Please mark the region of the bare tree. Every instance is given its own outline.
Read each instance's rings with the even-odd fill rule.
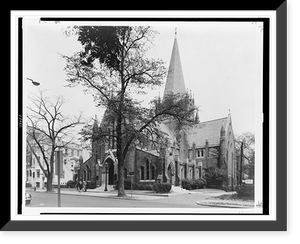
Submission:
[[[27,144],[30,150],[36,159],[47,180],[47,191],[52,191],[52,182],[54,170],[54,160],[55,150],[59,147],[63,147],[70,143],[73,138],[71,129],[80,124],[82,119],[81,114],[77,117],[72,118],[63,115],[62,108],[66,101],[62,96],[57,97],[53,103],[50,98],[45,96],[41,90],[39,95],[32,95],[29,98],[29,104],[27,107]],[[42,156],[42,159],[38,156],[39,152]]]

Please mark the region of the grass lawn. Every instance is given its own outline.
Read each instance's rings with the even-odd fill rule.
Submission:
[[[212,198],[224,200],[230,200],[247,201],[254,201],[254,200],[253,196],[245,195],[239,195],[236,193],[234,194],[225,194],[218,196]]]

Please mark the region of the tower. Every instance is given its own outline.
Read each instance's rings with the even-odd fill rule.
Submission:
[[[175,94],[181,93],[182,94],[186,92],[186,91],[183,74],[180,57],[177,39],[176,35],[177,31],[175,33],[175,37],[174,41],[173,46],[169,67],[166,84],[165,86],[163,98],[168,94],[172,93]]]

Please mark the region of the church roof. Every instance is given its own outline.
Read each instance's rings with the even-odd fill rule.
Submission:
[[[189,145],[192,146],[194,142],[196,146],[197,147],[205,147],[205,143],[207,139],[210,146],[219,145],[220,143],[221,126],[225,127],[227,123],[228,117],[224,117],[226,118],[222,118],[214,120],[203,122],[202,122],[187,129],[186,134],[187,132],[187,140]]]
[[[186,91],[181,64],[180,56],[179,51],[177,40],[177,38],[175,38],[172,51],[171,58],[169,66],[167,78],[163,98],[166,94],[171,93],[177,94],[178,93],[185,93]]]

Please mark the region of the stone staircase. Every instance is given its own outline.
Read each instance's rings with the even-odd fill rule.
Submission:
[[[172,188],[170,192],[175,193],[188,193],[189,191],[185,189],[181,188],[183,187],[177,186],[172,186]]]

